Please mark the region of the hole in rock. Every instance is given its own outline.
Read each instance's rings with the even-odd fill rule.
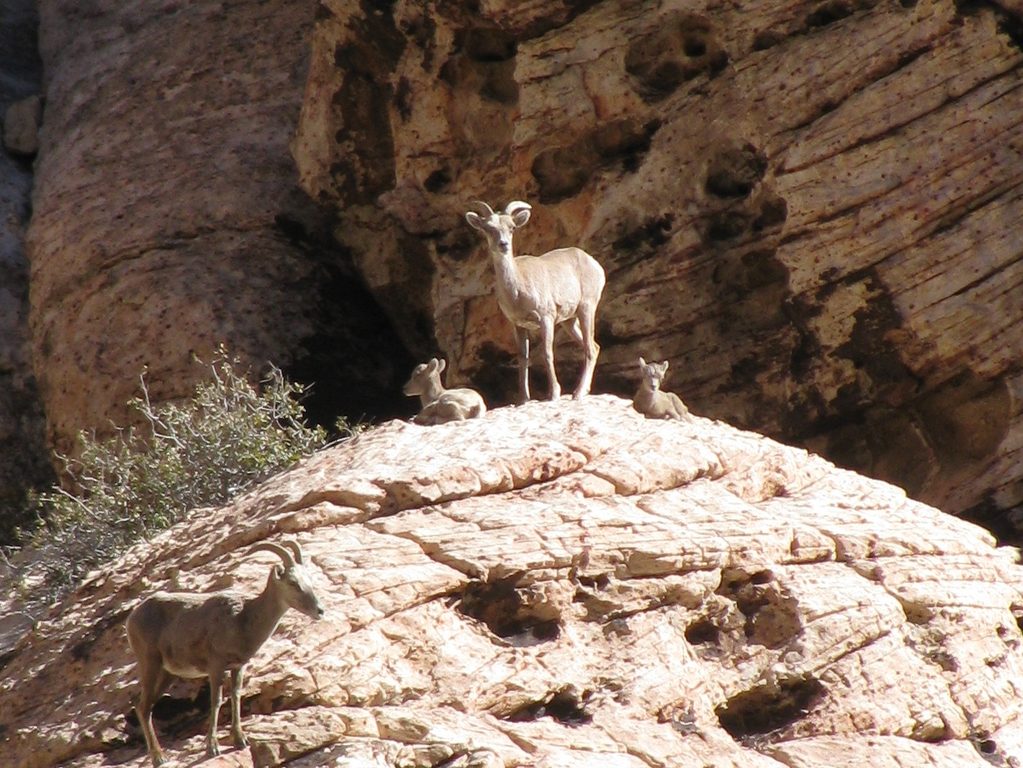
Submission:
[[[751,225],[753,216],[750,212],[738,209],[715,212],[709,216],[703,229],[703,241],[709,245],[735,239],[745,234]]]
[[[600,574],[593,576],[579,576],[577,580],[580,585],[588,588],[602,590],[607,588],[610,583],[610,578],[609,574]]]
[[[627,250],[631,251],[642,248],[648,250],[654,250],[670,240],[672,228],[675,216],[670,212],[648,218],[638,226],[625,232],[614,243],[614,248],[618,251]]]
[[[706,40],[698,36],[687,36],[683,42],[683,51],[685,55],[692,58],[702,56],[707,53],[707,47]]]
[[[635,78],[635,87],[647,101],[660,100],[672,93],[684,82],[704,73],[712,76],[720,72],[728,64],[728,54],[718,39],[712,23],[708,18],[695,14],[682,12],[665,19],[647,34],[636,39],[626,52],[625,63],[626,71]]]
[[[769,733],[785,727],[807,715],[824,697],[826,690],[818,680],[807,674],[770,684],[766,683],[735,695],[715,711],[721,725],[733,738],[738,739],[747,736]]]
[[[517,50],[517,41],[511,33],[495,28],[472,28],[464,32],[463,44],[466,55],[473,61],[493,63],[507,61],[515,57]]]
[[[703,618],[686,627],[684,634],[686,639],[689,643],[696,645],[711,643],[716,643],[720,637],[720,628],[709,619]]]
[[[438,192],[449,185],[452,180],[450,171],[446,168],[442,168],[431,172],[424,182],[424,188],[430,192]]]
[[[755,51],[759,51],[766,50],[779,44],[785,40],[786,34],[782,31],[770,29],[758,31],[753,39],[752,48]]]
[[[708,166],[704,189],[710,194],[720,198],[740,198],[748,196],[755,186],[764,176],[768,167],[768,161],[765,153],[750,142],[723,141],[714,151]]]
[[[854,13],[855,8],[851,0],[828,0],[815,8],[806,18],[806,25],[810,28],[817,28],[829,25],[848,17]]]
[[[592,716],[585,709],[586,703],[590,696],[590,692],[586,691],[580,696],[570,689],[564,689],[553,693],[543,700],[532,702],[508,714],[505,719],[514,722],[531,722],[543,717],[549,717],[560,723],[571,726],[576,726],[586,724],[592,721]]]
[[[560,635],[560,614],[555,607],[541,601],[530,603],[524,595],[524,591],[516,585],[520,575],[492,582],[476,582],[466,589],[456,608],[462,614],[482,622],[497,636],[516,646],[528,646],[556,640]]]

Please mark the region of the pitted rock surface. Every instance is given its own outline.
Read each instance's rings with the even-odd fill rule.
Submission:
[[[134,667],[122,627],[128,609],[156,588],[260,590],[273,556],[244,556],[252,542],[295,536],[307,553],[328,617],[316,623],[292,610],[253,660],[244,693],[244,724],[252,746],[203,763],[204,693],[196,683],[177,683],[158,709],[157,728],[168,756],[191,766],[541,766],[833,768],[837,754],[850,765],[980,768],[1017,761],[1023,747],[1022,569],[1014,549],[996,547],[990,533],[907,497],[899,488],[843,470],[812,454],[706,418],[659,422],[643,419],[623,398],[596,396],[495,409],[480,419],[431,427],[393,421],[317,454],[222,509],[204,509],[95,574],[6,658],[0,691],[3,755],[20,766],[148,765],[139,730],[130,717]]]

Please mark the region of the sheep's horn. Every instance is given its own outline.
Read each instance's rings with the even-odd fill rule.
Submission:
[[[474,200],[471,204],[472,206],[477,208],[477,212],[482,213],[488,217],[493,215],[494,213],[493,209],[486,203],[478,200]]]
[[[278,555],[283,561],[287,568],[295,567],[296,562],[291,551],[278,544],[270,542],[260,542],[249,548],[249,554],[263,550],[272,552]]]
[[[304,564],[304,554],[299,543],[297,541],[290,539],[282,539],[282,544],[293,552],[295,561],[300,564]]]
[[[531,210],[531,205],[523,201],[510,201],[506,207],[505,214],[512,215],[517,211],[522,209]]]

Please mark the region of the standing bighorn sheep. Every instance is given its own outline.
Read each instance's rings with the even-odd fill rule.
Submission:
[[[219,709],[222,701],[222,685],[225,673],[230,672],[231,692],[232,736],[237,747],[247,745],[240,723],[240,698],[245,666],[273,632],[285,612],[290,606],[315,619],[321,618],[324,612],[307,576],[302,550],[296,541],[283,541],[288,548],[269,542],[257,543],[250,551],[266,550],[277,554],[284,563],[271,568],[265,588],[258,596],[248,598],[229,592],[203,593],[179,593],[157,592],[138,605],[127,618],[126,627],[129,643],[136,657],[141,693],[136,708],[153,765],[159,767],[165,760],[152,724],[152,708],[175,676],[186,678],[209,677],[211,708],[206,743],[207,756],[216,756],[220,751],[216,736]]]
[[[676,394],[669,392],[661,391],[660,387],[664,379],[669,365],[668,360],[661,363],[647,363],[642,356],[638,360],[641,372],[641,380],[637,391],[633,399],[634,409],[649,418],[660,419],[684,419],[688,414],[688,409]]]
[[[421,411],[412,419],[415,423],[423,425],[433,425],[479,417],[485,414],[487,409],[484,400],[475,390],[468,388],[460,388],[446,389],[441,382],[440,374],[446,367],[446,360],[433,358],[429,362],[418,365],[413,371],[410,378],[403,388],[404,395],[420,397]]]
[[[518,342],[519,396],[521,403],[530,399],[528,376],[530,332],[539,332],[550,388],[550,399],[560,398],[561,390],[555,371],[553,347],[555,327],[563,323],[583,348],[585,361],[583,371],[574,393],[577,399],[589,393],[600,347],[594,339],[596,310],[605,284],[605,271],[594,258],[578,247],[559,248],[538,256],[513,256],[512,232],[530,219],[531,206],[525,202],[515,201],[509,203],[503,213],[495,213],[486,203],[476,202],[480,212],[469,211],[465,215],[467,222],[485,236],[495,268],[497,298],[502,312],[513,324]]]

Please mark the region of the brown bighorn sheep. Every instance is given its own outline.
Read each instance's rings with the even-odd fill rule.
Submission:
[[[661,391],[660,387],[664,379],[669,365],[668,361],[647,364],[642,356],[638,360],[641,371],[641,380],[637,391],[633,399],[634,408],[648,418],[661,419],[683,419],[687,417],[689,411],[680,398],[674,393]]]
[[[469,211],[464,215],[469,224],[485,235],[495,269],[497,298],[502,312],[513,324],[518,342],[519,396],[521,403],[530,399],[528,376],[530,332],[539,332],[550,388],[550,399],[557,400],[562,392],[555,371],[553,348],[555,327],[565,322],[570,333],[582,346],[585,360],[582,374],[574,393],[577,399],[589,393],[600,347],[594,340],[596,311],[605,283],[605,271],[594,258],[578,247],[559,248],[538,256],[513,256],[512,232],[529,221],[532,206],[520,201],[510,202],[503,213],[496,213],[485,203],[476,201],[480,212]]]
[[[248,745],[240,724],[240,698],[245,666],[274,631],[282,615],[290,606],[315,619],[322,618],[324,611],[307,577],[302,550],[296,541],[283,541],[287,548],[268,542],[257,543],[248,552],[266,550],[277,554],[284,563],[271,568],[264,590],[257,596],[248,598],[226,591],[205,594],[157,592],[133,609],[126,622],[128,641],[136,657],[141,693],[136,708],[153,765],[159,767],[165,760],[152,724],[152,708],[175,676],[186,678],[209,677],[211,708],[206,743],[206,754],[213,757],[220,752],[216,734],[225,673],[230,672],[231,690],[232,737],[237,747]]]
[[[429,362],[418,365],[413,371],[410,378],[403,388],[404,395],[420,397],[421,411],[412,419],[416,424],[433,425],[479,417],[485,414],[487,409],[484,400],[475,390],[468,388],[460,388],[446,389],[441,382],[440,373],[446,369],[446,360],[433,358]]]

